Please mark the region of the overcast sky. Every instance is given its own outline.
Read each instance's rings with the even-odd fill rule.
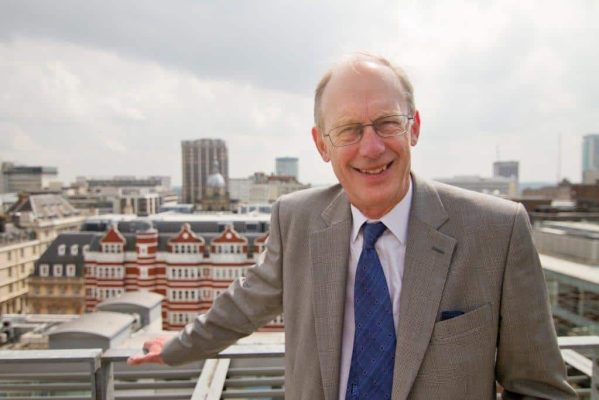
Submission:
[[[319,160],[311,139],[313,89],[323,72],[344,54],[363,50],[382,54],[403,66],[413,82],[422,121],[421,139],[414,150],[413,170],[428,178],[473,174],[489,176],[498,154],[501,160],[519,160],[521,181],[555,181],[558,176],[580,181],[582,135],[599,132],[599,1],[349,1],[108,1],[0,1],[0,160],[32,165],[58,166],[60,179],[67,183],[80,175],[170,175],[176,185],[181,183],[180,141],[213,136],[227,140],[231,177],[245,177],[256,171],[272,172],[275,156],[299,156],[301,181],[321,184],[336,181],[328,165]],[[561,169],[557,164],[561,136]]]

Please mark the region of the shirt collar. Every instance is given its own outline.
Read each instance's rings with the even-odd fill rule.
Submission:
[[[408,190],[402,200],[398,203],[386,214],[378,220],[371,220],[364,216],[361,211],[352,204],[351,205],[351,209],[353,220],[352,234],[351,239],[353,243],[357,240],[360,229],[365,222],[375,222],[380,221],[384,223],[387,228],[402,244],[406,245],[408,222],[412,199],[412,181],[410,176]]]

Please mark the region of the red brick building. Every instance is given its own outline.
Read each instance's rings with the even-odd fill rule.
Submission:
[[[116,224],[100,235],[85,254],[86,309],[91,312],[98,303],[107,298],[116,296],[127,291],[145,290],[155,292],[164,296],[162,307],[163,329],[174,330],[182,328],[200,313],[206,312],[215,298],[229,286],[233,280],[244,276],[247,269],[253,266],[266,241],[267,235],[266,222],[253,222],[235,221],[236,226],[249,227],[247,234],[238,233],[233,223],[218,223],[208,224],[203,220],[204,232],[201,223],[178,223],[178,232],[162,232],[172,229],[173,223],[167,224],[158,222],[146,223],[136,227],[131,223],[120,224],[125,229],[133,232],[122,233]],[[279,331],[283,329],[282,316],[265,326],[262,330]]]

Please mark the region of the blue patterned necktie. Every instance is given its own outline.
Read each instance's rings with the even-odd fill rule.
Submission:
[[[346,400],[381,399],[390,399],[391,395],[396,344],[396,338],[391,300],[387,284],[379,258],[374,247],[377,240],[387,228],[381,221],[377,223],[367,223],[363,225],[363,247],[358,263],[355,280],[354,295],[355,332],[351,363],[346,396]]]

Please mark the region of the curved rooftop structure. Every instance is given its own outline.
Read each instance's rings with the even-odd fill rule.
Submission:
[[[214,160],[214,162],[212,168],[212,174],[208,176],[206,185],[208,186],[206,187],[217,188],[222,188],[226,186],[226,184],[225,180],[223,176],[219,171],[219,167],[218,160]]]
[[[48,332],[49,342],[50,349],[81,348],[98,348],[107,349],[119,343],[130,335],[132,326],[135,320],[133,316],[126,314],[114,312],[103,312],[101,311],[83,315],[79,318],[75,320],[63,323]]]
[[[207,187],[220,188],[225,187],[225,181],[223,176],[219,173],[215,173],[215,174],[210,175],[207,180]]]
[[[115,312],[139,316],[139,321],[142,327],[147,326],[156,321],[161,321],[161,305],[163,296],[154,292],[144,291],[136,291],[134,292],[126,292],[120,296],[109,298],[104,300],[96,306],[96,310],[107,312]]]
[[[137,306],[141,307],[152,308],[161,303],[163,296],[159,294],[153,292],[145,291],[136,291],[134,292],[126,292],[120,296],[112,297],[102,301],[97,307],[99,309],[104,306],[120,304]]]
[[[79,318],[59,325],[50,332],[49,335],[64,334],[87,334],[109,338],[122,330],[124,326],[133,323],[134,319],[132,316],[126,314],[110,312],[93,312],[95,313],[85,314]]]

